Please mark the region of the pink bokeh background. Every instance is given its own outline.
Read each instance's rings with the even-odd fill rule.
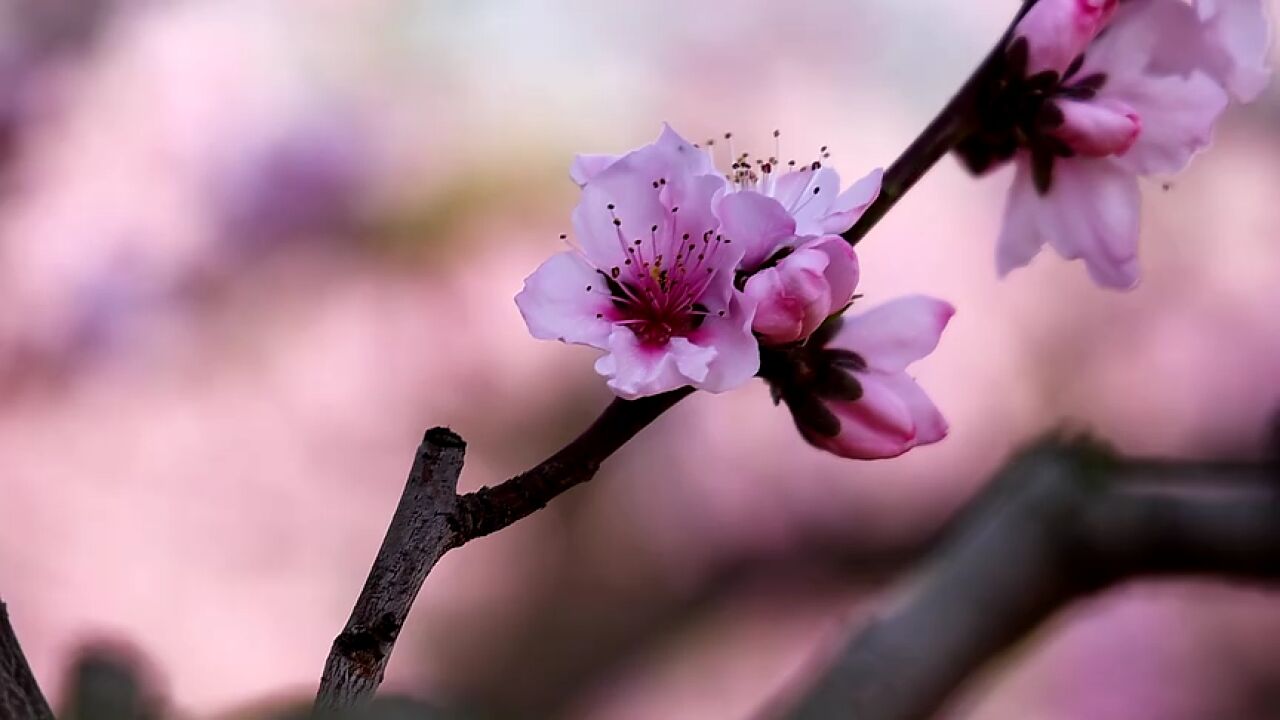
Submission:
[[[733,131],[740,148],[772,151],[772,130],[782,129],[782,154],[808,160],[824,144],[847,179],[892,161],[997,39],[1015,3],[867,0],[619,4],[203,0],[125,5],[80,54],[49,58],[26,71],[17,139],[0,169],[0,589],[39,681],[56,698],[72,655],[88,641],[109,637],[134,646],[175,713],[218,717],[312,693],[330,642],[345,620],[390,516],[423,428],[448,424],[470,441],[464,487],[495,483],[534,463],[576,434],[609,399],[588,350],[530,339],[512,301],[525,275],[559,246],[577,192],[566,175],[572,152],[616,152],[651,140],[663,120],[695,138]],[[924,537],[975,492],[1012,449],[1054,426],[1092,430],[1126,452],[1178,456],[1254,454],[1280,401],[1280,89],[1228,112],[1212,149],[1171,181],[1144,184],[1143,284],[1128,295],[1094,289],[1081,267],[1046,255],[1004,282],[995,278],[993,252],[1008,174],[973,180],[947,158],[859,245],[867,303],[919,291],[948,299],[959,309],[937,352],[913,369],[952,424],[948,440],[885,463],[843,462],[807,447],[761,384],[684,402],[616,456],[597,479],[516,526],[449,554],[427,582],[390,666],[388,688],[510,715],[592,719],[748,717],[805,674],[891,589],[798,563],[722,583],[723,567],[757,555],[806,557],[806,547],[897,547]],[[1136,720],[1280,717],[1280,596],[1263,588],[1167,581],[1132,586],[1071,608],[988,669],[947,710],[954,718]]]

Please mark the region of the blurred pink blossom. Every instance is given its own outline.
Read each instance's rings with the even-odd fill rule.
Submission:
[[[1027,73],[1032,74],[1048,71],[1063,73],[1076,58],[1081,55],[1109,20],[1119,0],[1039,0],[1019,22],[1014,32],[1014,38],[1024,40],[1028,46]]]
[[[1183,169],[1196,152],[1209,144],[1214,124],[1227,106],[1228,96],[1215,78],[1197,66],[1210,61],[1204,45],[1181,43],[1178,37],[1187,32],[1202,36],[1208,29],[1197,20],[1193,9],[1177,0],[1140,0],[1120,6],[1107,30],[1065,72],[1032,122],[1041,132],[1032,131],[1015,159],[1017,170],[1009,195],[1004,225],[998,241],[997,268],[1002,275],[1029,263],[1047,242],[1065,259],[1082,259],[1094,281],[1104,287],[1128,289],[1138,282],[1139,176],[1173,174]],[[1171,72],[1165,58],[1176,58],[1188,68],[1185,72]]]

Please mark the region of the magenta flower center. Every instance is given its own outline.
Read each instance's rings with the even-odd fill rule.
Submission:
[[[616,207],[611,204],[607,208],[612,215],[617,239],[625,258],[623,265],[598,270],[605,287],[588,286],[586,291],[607,295],[612,305],[610,310],[598,313],[596,317],[607,317],[616,324],[629,327],[643,345],[661,347],[673,338],[686,336],[698,328],[711,311],[701,300],[717,273],[716,257],[720,249],[733,242],[710,228],[697,237],[681,229],[676,221],[679,207],[670,208],[670,217],[661,225],[651,225],[646,236],[628,238],[622,220],[614,212]],[[655,188],[666,187],[665,179],[654,182]],[[722,309],[715,313],[723,317],[726,312]]]

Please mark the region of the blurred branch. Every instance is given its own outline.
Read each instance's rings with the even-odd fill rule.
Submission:
[[[99,644],[82,648],[71,669],[68,696],[59,710],[63,720],[152,720],[162,717],[160,705],[151,695],[145,685],[141,666],[136,657],[122,648]]]
[[[19,718],[35,720],[53,720],[53,714],[32,673],[9,620],[6,606],[0,601],[0,718]]]
[[[929,718],[967,677],[1060,609],[1080,597],[1142,576],[1207,574],[1222,578],[1274,580],[1280,577],[1280,480],[1276,464],[1214,464],[1155,461],[1109,461],[1090,446],[1045,442],[1014,460],[972,504],[928,558],[899,598],[853,640],[788,717],[810,720],[851,717],[899,720]],[[1140,488],[1162,474],[1174,480],[1185,479],[1190,468],[1215,492]]]
[[[453,535],[449,523],[457,500],[456,489],[466,445],[458,435],[445,428],[428,429],[418,449],[406,485],[370,573],[343,631],[334,640],[320,683],[316,703],[319,708],[338,709],[368,702],[382,681],[385,668],[399,632],[426,577],[447,548]]]

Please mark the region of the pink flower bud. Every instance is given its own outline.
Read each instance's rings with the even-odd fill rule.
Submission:
[[[1063,123],[1054,133],[1080,155],[1095,157],[1125,154],[1138,138],[1142,127],[1141,118],[1134,109],[1120,101],[1108,99],[1097,99],[1088,101],[1062,100],[1057,104],[1063,115]]]
[[[851,247],[840,236],[824,236],[803,245],[774,265],[750,276],[743,293],[757,303],[752,329],[767,344],[785,344],[805,339],[817,329],[827,317],[839,311],[850,299],[857,281],[858,270],[856,257]]]
[[[1119,0],[1039,0],[1016,26],[1014,38],[1025,40],[1028,46],[1027,74],[1032,75],[1047,70],[1063,73],[1077,57],[1081,55],[1109,20],[1116,8]]]
[[[802,435],[810,444],[844,458],[875,459],[895,457],[917,446],[938,442],[946,436],[949,427],[937,408],[905,368],[933,351],[954,310],[947,302],[916,296],[897,299],[859,315],[845,318],[832,339],[822,348],[822,357],[834,358],[835,368],[822,368],[825,381],[813,387],[814,396],[784,394]],[[836,374],[844,382],[831,382],[831,374]]]

